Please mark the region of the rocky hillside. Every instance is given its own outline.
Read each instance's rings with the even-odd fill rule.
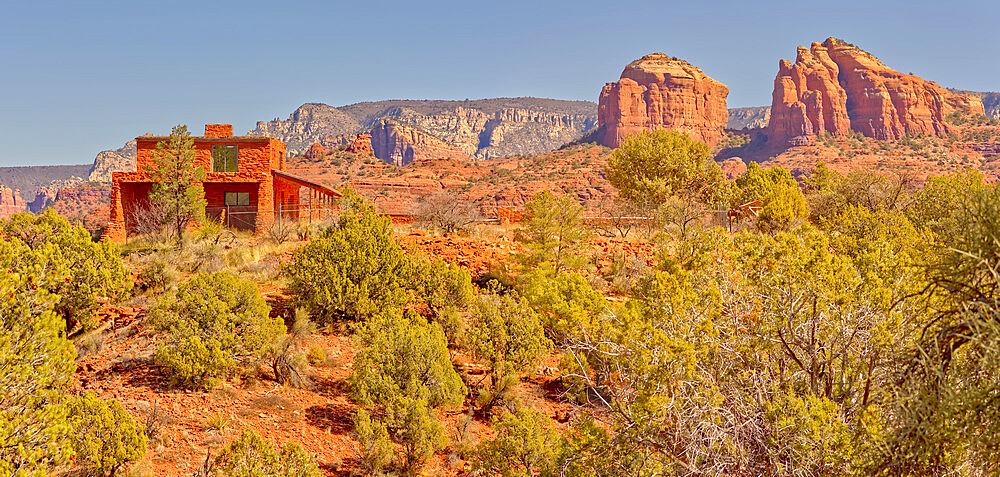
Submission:
[[[778,147],[799,144],[823,132],[843,137],[854,131],[879,140],[897,140],[907,136],[947,134],[951,129],[945,121],[946,116],[955,112],[983,114],[983,102],[975,96],[954,93],[918,76],[901,73],[885,65],[873,55],[851,44],[835,38],[829,38],[822,43],[813,43],[810,48],[798,47],[795,63],[781,59],[775,82],[767,139]]]
[[[135,169],[136,159],[136,143],[135,139],[131,139],[124,144],[120,149],[101,151],[96,157],[88,175],[88,180],[94,182],[111,182],[111,173],[117,171],[130,171]]]
[[[726,126],[727,129],[735,130],[761,128],[767,127],[770,117],[770,106],[761,106],[757,107],[728,108],[728,120]]]
[[[86,177],[91,166],[87,165],[61,165],[57,166],[42,166],[8,167],[0,168],[0,217],[25,210],[36,211],[40,210],[50,201],[49,197],[54,195],[53,187],[57,187],[68,184],[78,184],[82,182],[81,177]]]
[[[27,198],[33,198],[39,189],[47,186],[54,181],[61,180],[79,179],[88,176],[91,164],[77,165],[35,166],[13,167],[0,167],[0,185],[21,191],[22,197]]]
[[[984,105],[985,115],[996,119],[1000,119],[1000,92],[981,92],[953,89],[949,88],[949,91],[960,94],[972,95],[980,98]]]
[[[585,101],[569,101],[535,98],[496,98],[490,99],[458,101],[414,100],[394,100],[360,103],[339,107],[318,103],[306,103],[291,114],[287,120],[276,119],[268,122],[258,122],[257,127],[248,135],[265,135],[277,138],[287,143],[290,153],[303,152],[316,142],[328,147],[346,143],[344,138],[360,133],[371,134],[378,158],[394,163],[399,157],[384,156],[378,145],[376,128],[384,128],[385,120],[417,130],[461,151],[469,158],[487,159],[518,154],[546,152],[555,149],[582,136],[585,132],[595,127],[597,122],[596,104]]]
[[[606,84],[601,92],[598,109],[600,131],[597,135],[598,143],[610,147],[617,147],[626,136],[643,130],[656,129],[674,129],[688,133],[695,139],[714,145],[723,137],[728,115],[726,104],[728,87],[705,74],[697,67],[685,61],[660,53],[653,53],[645,56],[627,65],[621,74],[619,81]]]

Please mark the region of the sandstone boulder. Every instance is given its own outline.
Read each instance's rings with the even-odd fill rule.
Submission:
[[[309,159],[314,159],[322,157],[329,153],[329,149],[323,146],[319,143],[313,143],[304,154],[304,158],[305,157]]]

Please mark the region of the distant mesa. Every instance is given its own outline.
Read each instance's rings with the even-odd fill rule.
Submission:
[[[520,154],[530,154],[551,151],[577,139],[597,126],[596,105],[592,102],[525,98],[496,98],[460,101],[440,100],[391,100],[359,103],[337,107],[319,103],[305,103],[284,120],[261,121],[249,135],[274,137],[286,143],[290,153],[304,153],[315,142],[329,149],[349,144],[361,134],[370,135],[374,156],[389,163],[407,163],[415,158],[446,152],[442,157],[461,157],[474,160],[481,160]]]
[[[871,54],[849,43],[832,37],[821,43],[813,43],[810,48],[798,47],[795,64],[781,59],[775,81],[767,136],[770,144],[778,147],[799,144],[819,134],[826,133],[842,136],[854,131],[881,140],[896,140],[908,135],[944,135],[950,131],[944,117],[956,111],[984,114],[983,102],[975,96],[955,93],[915,75],[903,74],[887,66]]]
[[[618,147],[627,136],[644,130],[667,129],[685,132],[695,139],[714,145],[723,138],[728,116],[726,102],[728,87],[705,74],[697,67],[685,61],[660,53],[652,53],[628,64],[623,71],[619,81],[605,84],[600,95],[598,110],[599,127],[597,141],[601,144],[613,148]]]

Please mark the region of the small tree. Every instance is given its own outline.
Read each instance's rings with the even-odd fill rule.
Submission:
[[[353,422],[356,436],[360,444],[359,458],[361,469],[369,475],[382,475],[392,460],[394,452],[394,444],[389,440],[388,430],[384,422],[373,418],[365,409],[358,409],[353,418]]]
[[[789,229],[796,220],[801,220],[808,216],[808,210],[805,198],[796,181],[788,171],[779,167],[775,167],[767,169],[761,168],[756,162],[751,162],[745,174],[736,179],[736,184],[739,189],[739,202],[746,202],[757,200],[763,201],[764,205],[759,211],[757,221],[758,226],[762,231],[772,232]]]
[[[72,225],[67,219],[48,209],[40,215],[26,214],[15,214],[0,223],[0,230],[10,246],[0,248],[0,267],[10,270],[29,271],[36,284],[57,295],[54,311],[65,320],[65,332],[71,335],[89,330],[95,326],[94,314],[99,307],[98,297],[104,297],[117,301],[127,297],[132,286],[131,274],[122,262],[119,251],[115,245],[105,242],[95,243],[89,233],[81,227]]]
[[[440,260],[418,262],[414,276],[417,282],[415,286],[419,299],[427,305],[433,315],[438,316],[443,309],[450,308],[464,308],[472,302],[474,295],[474,289],[468,272],[453,264],[449,264]]]
[[[583,208],[574,198],[568,195],[557,196],[546,190],[537,194],[525,205],[526,215],[523,225],[517,232],[516,239],[525,247],[525,253],[517,257],[525,268],[539,267],[557,273],[562,270],[582,267],[587,261],[579,254],[587,244],[589,232],[582,224]]]
[[[497,433],[495,438],[483,442],[477,447],[473,465],[473,475],[482,475],[508,477],[531,476],[558,476],[558,466],[559,454],[564,444],[556,431],[550,427],[549,418],[544,414],[523,407],[514,414],[506,413],[494,423]]]
[[[311,312],[319,321],[327,323],[346,318],[362,318],[390,308],[400,308],[407,300],[406,290],[412,279],[412,261],[393,237],[389,218],[378,214],[374,207],[348,189],[342,201],[342,210],[337,226],[326,229],[320,236],[296,251],[292,262],[284,268],[290,280],[289,288],[297,295],[299,303]]]
[[[244,430],[238,438],[222,449],[214,461],[209,475],[215,476],[238,477],[320,477],[324,475],[320,470],[313,456],[305,452],[300,445],[290,442],[281,447],[280,451],[276,451],[272,443],[262,438],[251,430]]]
[[[457,194],[447,189],[443,189],[425,197],[418,204],[414,214],[421,222],[433,227],[437,228],[446,233],[465,230],[470,226],[481,220],[482,216],[474,203],[463,199]]]
[[[687,134],[668,130],[642,131],[627,137],[608,159],[606,170],[609,182],[617,189],[621,195],[637,204],[652,203],[656,209],[673,197],[689,202],[711,205],[725,199],[728,193],[728,186],[720,167],[711,159],[711,151],[707,144],[692,140]]]
[[[483,413],[487,415],[497,403],[507,401],[511,390],[519,375],[537,362],[544,352],[550,348],[551,343],[545,336],[537,314],[510,294],[502,295],[490,294],[479,297],[467,335],[470,350],[477,358],[486,362],[490,367],[491,388],[479,396],[479,404]]]
[[[168,139],[157,143],[153,156],[152,167],[147,171],[154,184],[150,194],[151,202],[162,205],[165,220],[174,224],[177,237],[177,246],[180,250],[183,246],[183,232],[189,222],[202,219],[206,205],[203,188],[201,183],[206,177],[204,169],[195,164],[195,147],[186,126],[179,125],[174,127]]]
[[[358,334],[365,347],[355,358],[354,371],[350,379],[353,399],[361,405],[372,410],[376,418],[367,413],[356,415],[355,421],[365,426],[358,430],[365,458],[372,467],[378,467],[385,443],[380,438],[382,426],[398,442],[404,446],[403,465],[410,471],[416,470],[429,455],[446,444],[443,428],[431,415],[431,408],[461,403],[467,391],[449,358],[446,339],[440,325],[427,322],[414,312],[405,316],[397,310],[373,318],[361,327]]]
[[[158,329],[168,333],[168,341],[158,349],[155,360],[171,369],[175,381],[184,386],[199,387],[211,387],[218,379],[229,375],[239,366],[256,362],[272,350],[275,342],[285,331],[284,324],[280,317],[269,317],[269,306],[261,297],[255,284],[241,280],[231,272],[201,273],[179,287],[176,296],[163,298],[150,313]]]
[[[136,424],[134,420],[116,400],[102,401],[92,393],[87,393],[74,401],[70,407],[70,420],[73,427],[72,440],[78,462],[100,476],[115,476],[121,467],[140,460],[145,455],[147,440],[144,427]]]

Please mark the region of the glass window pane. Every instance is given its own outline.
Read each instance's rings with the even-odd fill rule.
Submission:
[[[237,146],[233,145],[212,145],[212,170],[215,172],[238,172],[238,153]]]
[[[225,205],[230,206],[237,205],[237,193],[233,192],[224,192],[224,199]]]
[[[227,146],[227,171],[232,172],[238,172],[238,157],[237,146]]]
[[[217,146],[213,146],[212,151],[212,155],[213,161],[212,170],[215,172],[222,172],[225,168],[225,161],[223,151]]]
[[[241,192],[237,194],[238,205],[245,206],[250,206],[250,196],[249,192]]]

